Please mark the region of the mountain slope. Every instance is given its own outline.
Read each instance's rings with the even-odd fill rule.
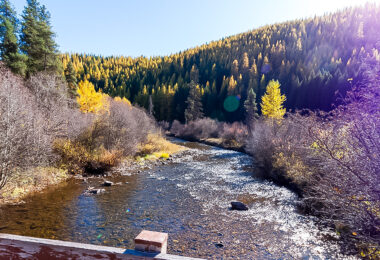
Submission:
[[[185,103],[188,93],[188,84],[192,79],[200,86],[205,115],[228,121],[244,120],[243,103],[249,88],[253,88],[257,95],[258,104],[269,80],[276,79],[280,81],[282,92],[287,95],[286,109],[304,108],[330,110],[336,99],[336,93],[344,94],[354,84],[360,80],[359,68],[363,57],[376,56],[380,61],[380,7],[373,4],[369,4],[361,8],[351,8],[329,15],[271,25],[216,41],[169,56],[148,58],[142,57],[135,58],[127,57],[107,57],[72,54],[63,56],[64,67],[71,60],[80,80],[87,79],[95,84],[96,88],[113,96],[125,97],[145,108],[149,107],[149,95],[152,95],[155,117],[159,120],[184,120]],[[235,95],[240,102],[239,108],[233,112],[227,112],[223,107],[224,100],[230,95]]]

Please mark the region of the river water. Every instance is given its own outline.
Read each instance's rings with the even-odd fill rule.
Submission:
[[[106,178],[120,185],[105,187],[106,193],[89,196],[83,193],[89,186],[100,187],[103,178],[90,178],[87,183],[80,180],[72,180],[59,187],[26,199],[24,204],[4,207],[0,209],[0,232],[117,247],[134,248],[133,240],[142,229],[169,233],[168,253],[211,259],[341,259],[346,257],[338,254],[339,249],[332,239],[334,232],[318,228],[313,217],[303,215],[297,211],[298,198],[292,191],[256,177],[251,158],[247,155],[237,152],[179,140],[173,141],[191,148],[168,164],[146,169],[139,173],[123,169],[116,176]],[[233,211],[229,209],[230,201],[243,200],[249,207],[249,211]]]

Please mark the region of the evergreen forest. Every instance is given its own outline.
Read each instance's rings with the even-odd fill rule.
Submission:
[[[87,80],[95,85],[96,89],[112,96],[125,97],[133,103],[149,110],[150,99],[152,99],[154,116],[159,121],[169,121],[178,120],[185,123],[185,112],[192,80],[200,90],[204,116],[228,122],[245,121],[244,105],[249,91],[254,90],[258,105],[270,80],[278,80],[281,85],[281,91],[287,98],[285,105],[286,110],[307,109],[328,111],[339,105],[339,101],[362,77],[359,73],[359,66],[366,57],[379,57],[379,46],[376,45],[380,38],[377,28],[380,26],[380,8],[375,5],[368,4],[364,7],[349,8],[333,14],[265,26],[261,28],[215,41],[168,56],[158,57],[106,57],[84,54],[64,54],[62,57],[64,68],[70,66],[74,68],[78,81]],[[232,111],[225,108],[228,96],[236,97],[239,106]]]

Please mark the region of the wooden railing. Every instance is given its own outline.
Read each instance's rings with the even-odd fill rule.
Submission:
[[[200,258],[192,258],[167,254],[167,248],[168,234],[143,230],[135,239],[135,250],[86,244],[56,240],[29,237],[7,234],[0,234],[0,259],[88,259],[133,259],[146,260],[150,259],[165,260],[191,260]]]

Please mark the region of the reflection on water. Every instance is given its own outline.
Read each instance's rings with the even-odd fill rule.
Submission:
[[[296,210],[297,196],[288,190],[274,185],[270,182],[252,178],[250,157],[240,153],[193,143],[188,143],[176,140],[192,149],[171,164],[145,171],[139,174],[113,177],[112,182],[120,184],[107,188],[105,193],[93,196],[87,196],[82,193],[89,186],[99,187],[103,179],[93,178],[86,183],[79,180],[73,180],[59,188],[30,198],[23,205],[3,207],[0,212],[0,232],[120,247],[133,248],[133,239],[143,229],[169,233],[169,252],[175,254],[216,259],[228,259],[232,258],[249,259],[257,258],[264,259],[327,259],[343,258],[335,254],[338,250],[336,245],[321,238],[330,231],[318,229],[311,217],[300,215]],[[244,212],[229,211],[229,202],[238,199],[247,203],[250,209]]]

